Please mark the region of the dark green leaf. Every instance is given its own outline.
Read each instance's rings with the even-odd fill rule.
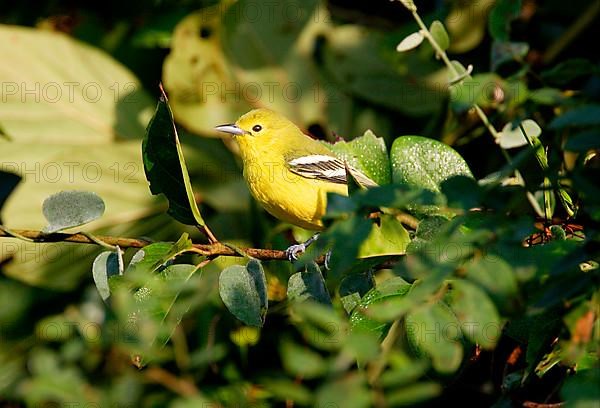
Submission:
[[[596,367],[594,368],[580,371],[566,380],[561,390],[561,394],[568,404],[567,406],[579,408],[592,408],[597,407],[598,401],[600,401],[600,387],[597,386],[600,384],[600,368]]]
[[[590,104],[578,107],[568,111],[555,119],[550,123],[549,128],[558,130],[570,127],[582,127],[587,126],[600,125],[600,105]]]
[[[172,114],[164,92],[159,101],[154,115],[148,126],[142,147],[144,166],[146,177],[149,183],[152,194],[164,194],[170,203],[168,213],[177,220],[187,225],[204,225],[204,221],[201,216],[195,200],[188,173]]]
[[[258,295],[260,303],[261,309],[261,314],[265,315],[268,308],[267,284],[266,277],[262,265],[260,261],[255,259],[252,259],[247,263],[246,268],[253,281],[253,283],[256,288]]]
[[[362,297],[374,286],[374,281],[370,271],[363,273],[357,273],[348,275],[342,279],[339,289],[340,299],[347,313],[351,313],[354,308],[358,305]]]
[[[45,233],[53,233],[61,230],[78,226],[88,223],[101,217],[104,212],[105,206],[103,200],[96,194],[92,192],[78,191],[62,191],[51,196],[46,199],[43,204],[43,213],[49,225],[43,229]]]
[[[492,45],[491,60],[492,70],[496,71],[500,65],[506,62],[513,61],[523,61],[523,59],[527,54],[529,50],[529,44],[522,42],[511,42],[495,41]]]
[[[448,178],[441,183],[441,190],[447,199],[447,205],[452,208],[459,208],[465,210],[469,210],[481,205],[482,195],[481,189],[474,178],[461,175]]]
[[[287,296],[290,301],[299,301],[303,302],[307,300],[313,300],[323,304],[331,305],[331,299],[327,291],[324,280],[319,267],[315,263],[311,263],[306,266],[305,271],[293,274],[288,281]]]
[[[521,5],[521,0],[498,0],[490,13],[488,24],[488,27],[491,35],[495,40],[504,41],[509,41],[510,37],[510,23],[519,16]]]
[[[233,265],[223,270],[219,277],[219,293],[223,302],[231,313],[245,324],[252,326],[256,326],[261,327],[264,323],[263,319],[266,312],[261,306],[262,301],[261,294],[262,289],[258,288],[255,280],[248,270],[246,266],[238,265]]]
[[[0,170],[0,212],[6,200],[17,185],[20,182],[21,178],[19,175],[13,173],[7,172]]]
[[[566,150],[578,152],[584,152],[591,149],[598,149],[600,146],[600,129],[596,128],[582,131],[569,136],[565,144],[564,149]]]
[[[597,74],[599,71],[595,64],[585,59],[571,59],[566,61],[565,61],[558,64],[554,67],[541,73],[541,76],[544,81],[561,86],[565,85],[573,80],[583,76],[587,76],[593,74]]]

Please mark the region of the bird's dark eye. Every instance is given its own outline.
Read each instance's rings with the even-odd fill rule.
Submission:
[[[262,126],[257,124],[252,127],[252,129],[254,132],[258,132],[262,130]]]

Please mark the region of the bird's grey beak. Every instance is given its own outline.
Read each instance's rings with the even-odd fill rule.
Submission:
[[[214,128],[215,130],[227,133],[234,135],[242,135],[246,132],[234,124],[227,124],[225,125],[221,125]]]

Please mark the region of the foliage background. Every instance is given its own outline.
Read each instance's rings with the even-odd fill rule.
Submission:
[[[598,2],[480,1],[418,2],[419,12],[427,24],[436,19],[444,22],[450,35],[449,56],[475,68],[475,79],[490,86],[474,96],[499,130],[510,121],[532,118],[541,126],[550,169],[544,174],[528,149],[511,150],[530,192],[537,192],[545,177],[562,180],[581,209],[568,223],[583,227],[585,240],[553,239],[544,245],[523,249],[520,242],[537,231],[533,224],[541,221],[518,186],[480,190],[470,184],[443,189],[445,199],[459,207],[481,206],[495,210],[495,217],[459,220],[472,231],[497,237],[489,241],[448,228],[415,237],[449,245],[452,241],[468,248],[458,259],[430,264],[418,252],[394,269],[375,273],[378,284],[397,275],[410,281],[447,269],[462,281],[466,270],[480,271],[478,284],[492,300],[503,324],[502,336],[487,348],[461,342],[458,370],[436,370],[436,358],[457,358],[455,343],[447,350],[434,338],[432,353],[421,353],[403,336],[385,359],[389,363],[379,382],[370,386],[356,358],[374,366],[381,360],[376,336],[347,335],[349,325],[334,284],[329,282],[334,309],[307,304],[299,308],[285,299],[287,281],[294,269],[283,262],[265,262],[271,308],[261,330],[241,325],[222,304],[218,289],[219,271],[242,260],[218,258],[184,284],[177,302],[183,316],[166,347],[144,351],[153,359],[141,371],[130,363],[139,341],[127,334],[127,300],[115,311],[105,306],[94,287],[90,268],[99,248],[72,244],[34,244],[0,238],[0,403],[8,406],[83,405],[118,406],[197,406],[202,403],[226,406],[303,406],[338,407],[454,403],[520,405],[527,401],[593,406],[598,403],[598,279],[597,264],[585,273],[578,265],[598,257],[598,150],[599,100],[598,56],[589,40],[598,37]],[[449,76],[428,43],[401,55],[395,45],[418,28],[401,2],[278,2],[277,14],[288,4],[297,15],[271,18],[259,1],[110,2],[96,5],[73,2],[21,2],[0,10],[2,101],[0,108],[0,156],[3,170],[24,176],[1,209],[3,226],[38,230],[46,225],[40,208],[45,197],[64,189],[91,190],[106,200],[106,215],[85,228],[99,234],[175,241],[185,231],[198,243],[205,237],[165,215],[166,201],[150,195],[143,171],[140,144],[158,96],[158,82],[164,82],[178,123],[189,169],[204,218],[219,239],[242,246],[285,248],[292,238],[288,229],[255,206],[244,184],[234,146],[211,131],[214,125],[230,122],[253,106],[262,105],[281,111],[314,136],[332,142],[338,135],[349,140],[371,129],[390,146],[399,135],[423,135],[452,145],[464,157],[477,180],[504,169],[504,155],[462,96],[449,97],[444,88]],[[569,218],[557,203],[552,223],[562,225]],[[10,184],[3,172],[0,187]]]

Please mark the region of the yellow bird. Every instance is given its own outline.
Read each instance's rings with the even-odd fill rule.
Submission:
[[[254,198],[271,214],[279,219],[309,230],[319,231],[323,229],[322,217],[326,211],[328,191],[347,196],[346,168],[363,187],[369,187],[377,185],[373,180],[335,156],[333,152],[323,144],[306,135],[293,123],[276,112],[266,109],[257,109],[244,114],[233,124],[218,126],[214,129],[233,135],[239,146],[242,160],[244,177]],[[311,239],[302,244],[290,246],[286,251],[290,260],[296,259],[298,253],[304,251],[319,235],[315,234]]]

